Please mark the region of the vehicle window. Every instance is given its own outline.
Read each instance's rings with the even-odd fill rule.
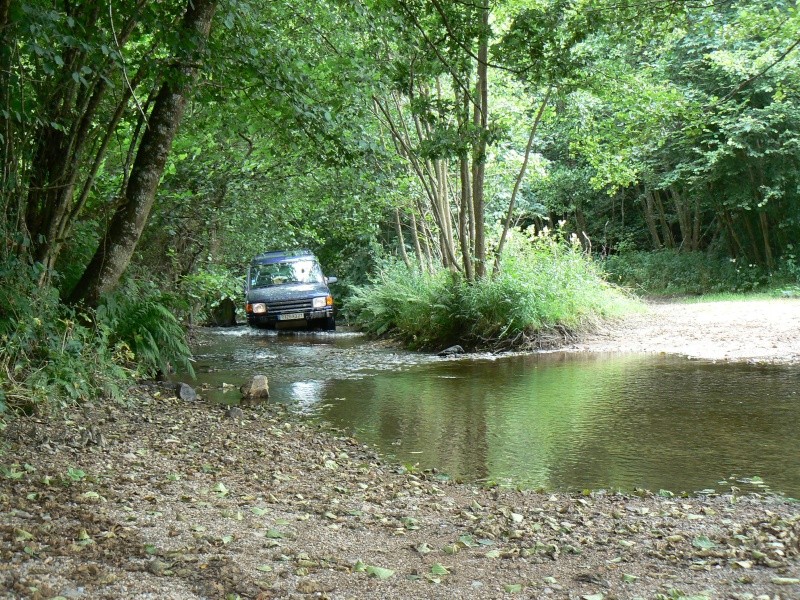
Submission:
[[[295,261],[252,266],[250,273],[250,287],[255,288],[292,283],[324,283],[324,278],[319,264],[312,260],[305,261]]]

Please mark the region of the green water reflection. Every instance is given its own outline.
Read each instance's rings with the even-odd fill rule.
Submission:
[[[400,462],[437,470],[467,481],[490,481],[558,490],[645,488],[692,492],[710,488],[725,492],[733,485],[745,487],[735,479],[760,477],[775,491],[800,497],[800,454],[798,428],[800,421],[800,370],[794,367],[716,364],[662,356],[566,354],[561,353],[497,358],[443,360],[428,356],[376,349],[353,339],[255,338],[243,335],[233,346],[226,368],[249,372],[265,372],[272,381],[273,398],[354,433],[357,438]]]

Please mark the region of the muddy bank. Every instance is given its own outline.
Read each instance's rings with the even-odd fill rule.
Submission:
[[[631,496],[597,492],[585,496],[480,488],[448,482],[434,473],[413,473],[386,463],[351,438],[295,421],[275,406],[245,407],[243,418],[230,418],[221,408],[201,402],[190,404],[153,392],[155,388],[137,388],[135,410],[114,406],[91,406],[51,419],[21,419],[5,430],[0,481],[0,598],[306,598],[492,598],[511,597],[611,599],[616,598],[800,598],[800,505],[772,496],[740,496],[734,488],[726,495],[683,498],[647,494]]]

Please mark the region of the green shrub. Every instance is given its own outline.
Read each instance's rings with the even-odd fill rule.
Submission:
[[[112,345],[124,344],[131,349],[138,374],[151,378],[159,373],[167,373],[176,368],[181,368],[194,378],[194,371],[190,362],[191,354],[186,338],[186,331],[171,309],[175,309],[176,301],[151,285],[129,281],[118,290],[103,297],[97,311],[97,322]]]
[[[610,256],[602,263],[610,281],[629,288],[639,293],[655,295],[684,295],[726,292],[748,292],[763,288],[771,284],[772,279],[767,271],[753,264],[744,264],[739,261],[723,256],[701,252],[683,252],[665,249],[651,252],[633,251]]]
[[[90,317],[60,303],[57,290],[48,286],[41,287],[37,285],[39,270],[14,259],[0,264],[0,277],[4,283],[0,288],[0,412],[11,410],[29,411],[102,396],[119,396],[119,383],[129,375],[123,365],[127,349],[110,343],[105,330],[95,327]]]
[[[225,300],[231,300],[237,305],[242,304],[243,292],[243,278],[234,276],[230,271],[220,270],[208,270],[195,273],[186,276],[181,279],[179,288],[181,292],[189,301],[189,321],[193,323],[211,323],[214,310]]]
[[[103,397],[121,398],[121,385],[135,373],[153,377],[158,371],[167,372],[172,365],[181,367],[193,375],[185,331],[170,309],[171,300],[151,287],[129,282],[119,291],[104,297],[97,311],[77,310],[60,302],[57,289],[38,285],[39,270],[14,258],[0,264],[0,277],[3,281],[0,291],[0,412],[45,410],[75,402]]]
[[[575,332],[589,328],[600,318],[621,312],[633,304],[629,298],[605,282],[592,260],[584,254],[576,240],[564,240],[559,233],[544,233],[534,236],[517,232],[512,236],[497,275],[475,282],[469,282],[457,275],[443,270],[428,275],[419,269],[408,270],[402,263],[389,261],[383,264],[370,285],[356,289],[344,308],[361,328],[375,335],[391,334],[416,347],[428,347],[456,342],[476,347],[506,347],[530,344],[550,332]]]

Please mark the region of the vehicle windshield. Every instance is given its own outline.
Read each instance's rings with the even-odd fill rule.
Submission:
[[[298,260],[287,262],[282,262],[252,266],[250,270],[250,288],[257,288],[278,285],[298,283],[324,283],[324,276],[318,264],[312,260]]]

